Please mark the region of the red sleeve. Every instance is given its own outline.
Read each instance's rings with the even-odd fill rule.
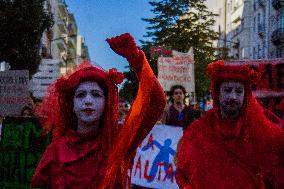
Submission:
[[[49,145],[46,149],[42,157],[34,174],[32,178],[31,185],[32,188],[38,187],[49,188],[51,184],[50,181],[51,181],[50,177],[51,175],[55,176],[52,169],[53,169],[54,165],[56,165],[56,151],[52,146],[54,145]]]
[[[164,109],[166,102],[165,96],[162,88],[160,84],[152,71],[151,67],[149,65],[144,52],[140,50],[136,57],[128,60],[130,65],[136,65],[133,68],[137,76],[139,84],[137,95],[131,107],[131,109],[125,121],[125,125],[122,127],[128,128],[129,132],[131,129],[131,134],[132,142],[129,147],[128,155],[130,155],[135,151],[138,146],[148,134],[152,129],[155,124],[160,117]]]
[[[118,167],[122,162],[130,162],[130,159],[138,146],[151,130],[159,118],[163,111],[166,101],[165,96],[163,90],[149,65],[147,60],[143,51],[139,50],[138,51],[134,50],[134,51],[128,53],[132,56],[126,57],[130,65],[135,72],[139,81],[139,85],[137,95],[125,120],[124,124],[119,133],[115,141],[116,141],[109,156],[108,163],[107,173],[102,185],[98,188],[105,188],[111,181],[117,173]],[[127,164],[122,175],[127,176],[128,165]]]

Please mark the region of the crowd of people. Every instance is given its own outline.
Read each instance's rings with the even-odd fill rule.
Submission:
[[[49,87],[48,92],[42,102],[36,101],[36,105],[26,106],[21,111],[22,117],[40,116],[44,118],[43,126],[45,130],[52,133],[52,141],[45,151],[31,181],[31,187],[56,188],[130,188],[131,184],[127,172],[131,167],[137,148],[151,130],[155,124],[163,124],[182,128],[184,132],[178,146],[176,160],[176,181],[181,189],[238,189],[242,188],[257,189],[279,189],[284,188],[284,141],[283,122],[272,113],[267,111],[258,102],[252,93],[251,86],[259,80],[260,75],[246,66],[238,65],[227,65],[222,61],[217,61],[208,65],[208,74],[211,80],[211,95],[205,109],[205,100],[200,106],[195,103],[188,103],[188,93],[182,85],[174,85],[169,92],[169,102],[166,102],[166,95],[150,67],[143,51],[138,48],[132,36],[127,33],[106,40],[110,47],[117,54],[127,59],[131,68],[135,71],[139,84],[139,88],[135,100],[131,103],[123,99],[119,99],[118,86],[123,80],[123,74],[114,69],[107,71],[93,65],[88,61],[83,62],[71,72],[59,78]],[[132,188],[144,188],[138,186]],[[2,116],[0,122],[2,127]]]

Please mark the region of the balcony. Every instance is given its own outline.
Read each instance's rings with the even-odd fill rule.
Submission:
[[[271,37],[271,41],[275,44],[274,45],[278,46],[279,45],[284,44],[284,28],[279,28],[274,31],[273,32]]]
[[[277,10],[278,10],[284,7],[284,0],[272,0],[272,6]]]
[[[58,7],[59,15],[61,19],[66,19],[67,21],[68,17],[68,13],[67,6],[65,2],[66,1],[60,0],[58,0]]]
[[[65,24],[62,22],[58,22],[57,25],[58,30],[57,31],[59,35],[67,35],[68,33],[68,31]]]
[[[258,34],[262,39],[264,37],[266,32],[265,29],[265,24],[263,23],[259,23],[258,26]]]

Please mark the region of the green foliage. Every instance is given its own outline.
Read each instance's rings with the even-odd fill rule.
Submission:
[[[131,69],[130,68],[128,72],[124,72],[124,76],[126,79],[121,90],[120,91],[120,97],[123,99],[129,101],[127,102],[131,102],[133,101],[138,89],[138,81],[134,71]],[[152,69],[155,75],[157,76],[158,71],[157,66],[157,57],[151,57],[150,54],[151,50],[150,48],[151,46],[147,44],[146,44],[141,47],[141,50],[143,50]]]
[[[48,14],[44,8],[44,4],[46,0],[31,0],[27,1],[19,0],[0,0],[0,62],[3,61],[10,63],[11,69],[16,70],[29,69],[30,76],[36,72],[41,59],[39,52],[40,48],[40,42],[42,35],[44,31],[52,26],[53,22],[52,15]]]
[[[206,9],[208,8],[204,5],[205,0],[162,0],[158,1],[152,1],[148,3],[153,7],[151,11],[156,15],[152,18],[144,18],[143,20],[149,23],[148,31],[144,37],[148,37],[149,41],[142,41],[142,49],[144,50],[150,51],[151,47],[158,46],[164,47],[168,49],[176,50],[182,52],[187,52],[192,47],[194,51],[195,65],[195,79],[196,93],[197,97],[205,95],[209,89],[209,81],[206,75],[207,64],[214,60],[214,53],[213,40],[218,39],[218,33],[213,30],[212,27],[215,22],[214,18],[216,15]],[[134,82],[129,82],[121,89],[127,91],[133,89]],[[147,57],[153,67],[156,67],[157,63],[156,59],[151,58],[148,53]],[[129,80],[133,79],[127,77],[128,75],[125,76]],[[124,98],[123,94],[121,98]]]

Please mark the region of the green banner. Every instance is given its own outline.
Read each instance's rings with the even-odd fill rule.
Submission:
[[[34,118],[12,117],[6,117],[2,127],[2,139],[0,143],[0,188],[29,188],[29,184],[34,172],[41,157],[41,156],[49,142],[49,137],[45,137],[41,136],[41,128],[39,122]]]

